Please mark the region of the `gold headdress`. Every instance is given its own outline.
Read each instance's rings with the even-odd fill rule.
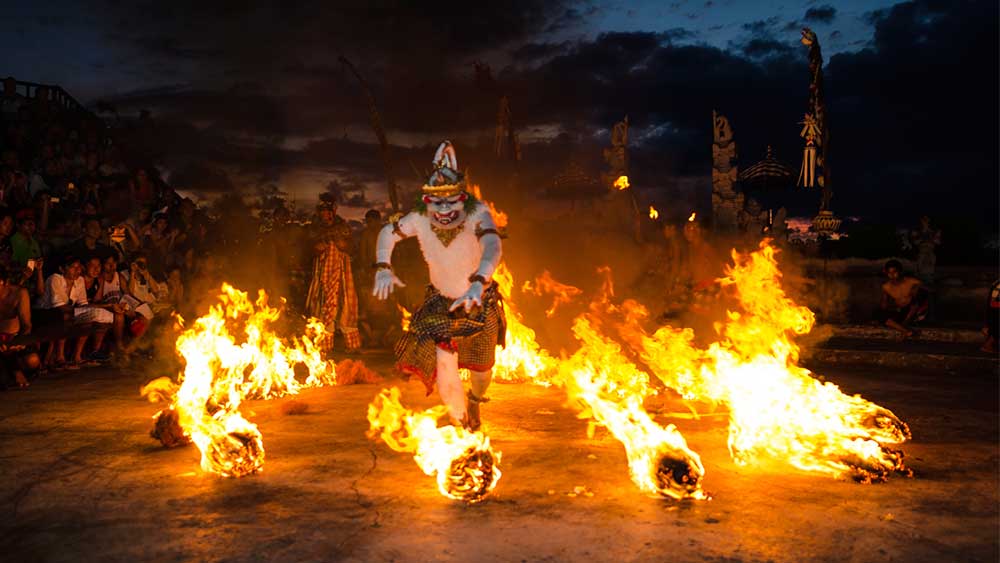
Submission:
[[[457,157],[453,146],[450,141],[446,140],[439,145],[433,161],[434,169],[427,182],[422,188],[422,193],[439,197],[448,197],[465,191],[467,186],[463,174],[458,170]]]

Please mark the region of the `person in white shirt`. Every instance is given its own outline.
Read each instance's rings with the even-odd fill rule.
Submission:
[[[62,338],[55,341],[46,354],[45,365],[56,368],[77,369],[82,366],[93,366],[97,363],[83,359],[83,353],[90,333],[94,334],[94,349],[99,351],[108,328],[114,320],[113,313],[106,309],[89,306],[84,281],[82,276],[83,268],[80,258],[67,256],[57,272],[45,279],[44,291],[36,303],[40,323],[61,325],[68,330],[72,325],[89,328],[81,331],[66,331],[78,334],[72,360],[66,363],[64,351],[67,333]]]

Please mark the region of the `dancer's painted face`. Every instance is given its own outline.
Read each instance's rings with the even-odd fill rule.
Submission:
[[[423,201],[427,207],[427,211],[433,225],[440,229],[454,229],[461,225],[466,219],[465,204],[469,196],[463,192],[452,196],[442,197],[430,195],[423,195]]]

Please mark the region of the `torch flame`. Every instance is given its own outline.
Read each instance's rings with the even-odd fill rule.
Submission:
[[[689,222],[693,222],[695,221],[697,216],[696,212],[692,212],[690,216],[688,217],[687,221]]]
[[[179,376],[179,387],[173,388],[161,380],[143,389],[144,395],[167,394],[172,404],[156,415],[155,419],[174,417],[182,430],[201,451],[201,469],[222,475],[239,477],[260,471],[265,458],[262,437],[256,425],[244,418],[239,410],[244,399],[267,399],[298,393],[301,388],[336,384],[334,363],[323,360],[317,342],[328,336],[322,324],[313,318],[308,322],[305,335],[288,343],[277,336],[270,327],[280,318],[280,311],[268,305],[266,294],[261,290],[255,303],[245,293],[223,283],[218,303],[212,306],[208,314],[198,319],[177,338],[176,349],[185,362],[184,372]],[[302,383],[296,379],[295,367],[300,365],[307,369],[308,375]]]
[[[369,438],[380,438],[393,450],[405,453],[412,453],[417,464],[427,475],[434,476],[441,494],[452,499],[473,503],[483,500],[495,487],[501,476],[499,468],[500,452],[494,452],[490,446],[489,438],[481,432],[471,432],[460,427],[451,426],[437,427],[437,420],[447,414],[447,407],[440,405],[416,414],[401,405],[399,388],[382,389],[368,408]]]
[[[624,190],[630,187],[629,179],[627,175],[622,175],[617,178],[614,183],[613,186],[619,190]]]
[[[649,217],[654,220],[659,218],[659,214],[658,210],[654,207],[655,206],[650,205],[649,210]]]

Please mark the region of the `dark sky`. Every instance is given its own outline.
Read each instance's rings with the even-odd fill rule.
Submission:
[[[151,109],[158,129],[164,168],[174,180],[206,191],[234,186],[253,192],[274,184],[306,201],[332,182],[354,189],[358,205],[384,201],[378,157],[359,86],[336,60],[343,53],[358,65],[375,90],[403,180],[415,184],[408,160],[424,168],[438,139],[453,138],[463,154],[492,135],[496,94],[476,86],[472,61],[489,63],[501,92],[509,94],[525,150],[524,168],[549,171],[574,153],[596,170],[609,127],[627,112],[633,125],[634,183],[666,206],[681,186],[707,181],[710,170],[710,112],[717,108],[732,120],[743,166],[762,158],[769,143],[790,166],[802,158],[799,125],[807,97],[806,49],[797,42],[802,25],[816,30],[824,51],[836,187],[834,207],[839,213],[910,223],[916,214],[969,217],[995,229],[997,214],[997,6],[995,1],[931,0],[898,3],[878,0],[752,2],[732,0],[637,2],[564,2],[547,0],[498,2],[200,2],[99,1],[33,3],[10,9],[0,25],[0,41],[10,74],[28,80],[60,84],[86,103],[108,100],[124,115]]]

